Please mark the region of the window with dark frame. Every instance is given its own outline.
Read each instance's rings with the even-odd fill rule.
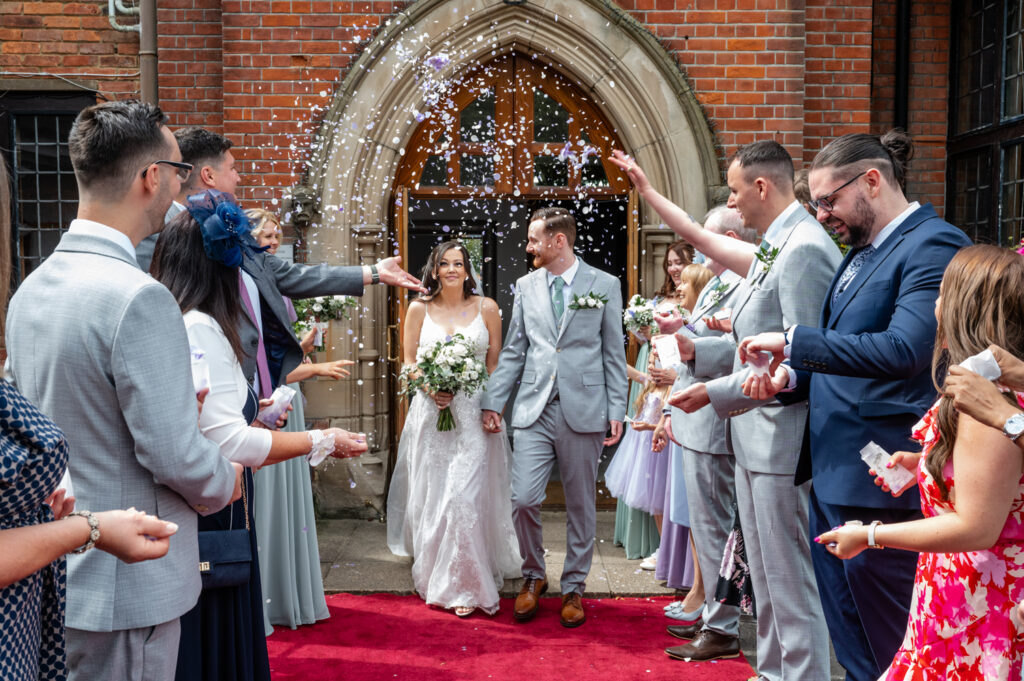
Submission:
[[[1018,244],[1024,234],[1024,8],[1021,0],[961,0],[952,4],[953,40],[951,58],[947,186],[948,218],[977,242],[1012,246]]]
[[[0,150],[11,172],[12,244],[12,277],[15,287],[51,254],[76,213],[78,201],[77,186],[70,161],[67,142],[71,126],[79,111],[96,102],[95,95],[85,92],[26,92],[4,91],[0,93]]]

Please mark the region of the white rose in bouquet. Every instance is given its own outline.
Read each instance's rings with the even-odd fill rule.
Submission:
[[[418,349],[416,365],[403,368],[401,376],[405,384],[404,393],[410,395],[421,389],[434,392],[463,393],[471,395],[481,388],[486,378],[486,368],[475,356],[475,345],[461,334],[456,335]],[[449,406],[439,411],[437,425],[438,431],[449,431],[455,429],[455,423]]]

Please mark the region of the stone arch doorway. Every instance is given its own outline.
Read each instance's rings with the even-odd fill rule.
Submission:
[[[597,0],[571,0],[513,5],[496,0],[420,0],[394,16],[353,64],[323,118],[302,190],[315,198],[315,219],[307,234],[311,262],[369,263],[399,248],[391,237],[397,177],[423,121],[417,118],[437,104],[436,89],[458,75],[514,52],[552,67],[588,97],[622,144],[644,166],[655,185],[697,214],[722,187],[712,131],[680,68],[649,33],[615,5]],[[359,318],[332,329],[332,357],[359,359],[359,372],[345,383],[309,385],[310,416],[337,419],[344,427],[371,433],[371,454],[359,462],[343,462],[322,475],[322,511],[366,503],[381,509],[388,454],[392,450],[389,359],[394,359],[396,328],[391,316],[392,299],[383,289],[368,290]],[[637,205],[638,252],[634,260],[639,290],[650,293],[660,282],[660,258],[672,238],[645,205]]]
[[[433,246],[456,237],[467,245],[484,294],[495,299],[501,309],[504,333],[511,313],[515,281],[532,270],[524,250],[529,215],[537,208],[554,205],[566,206],[577,218],[578,232],[574,250],[587,262],[615,275],[621,281],[623,300],[637,290],[636,196],[623,172],[607,161],[612,149],[623,147],[612,126],[578,86],[552,66],[515,49],[469,71],[425,117],[412,136],[395,178],[392,232],[398,251],[413,272],[422,269]],[[397,376],[401,368],[405,308],[411,296],[393,296],[392,319],[392,376]],[[395,399],[392,409],[392,439],[397,442],[403,423],[407,401]],[[549,499],[561,505],[562,489],[556,482],[549,490]]]

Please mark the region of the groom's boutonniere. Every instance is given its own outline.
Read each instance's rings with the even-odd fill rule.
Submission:
[[[755,257],[761,264],[757,277],[757,281],[763,279],[771,269],[779,253],[779,247],[769,249],[763,241],[761,246],[755,253]]]
[[[585,295],[573,295],[573,299],[569,305],[569,310],[592,309],[598,309],[603,308],[608,301],[607,296],[588,291]]]

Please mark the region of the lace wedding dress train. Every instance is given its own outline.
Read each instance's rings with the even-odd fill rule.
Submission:
[[[505,579],[520,577],[522,561],[512,522],[508,473],[509,445],[505,432],[490,435],[482,429],[479,392],[470,396],[458,392],[450,403],[456,429],[439,433],[436,428],[438,409],[431,398],[419,392],[412,399],[399,444],[398,456],[388,497],[388,544],[393,554],[413,557],[412,576],[417,593],[429,604],[447,608],[474,607],[493,615],[498,609],[499,591]],[[477,356],[483,361],[488,347],[488,331],[479,313],[467,327],[456,329],[475,344]],[[421,347],[444,339],[447,333],[426,314],[419,340]]]

